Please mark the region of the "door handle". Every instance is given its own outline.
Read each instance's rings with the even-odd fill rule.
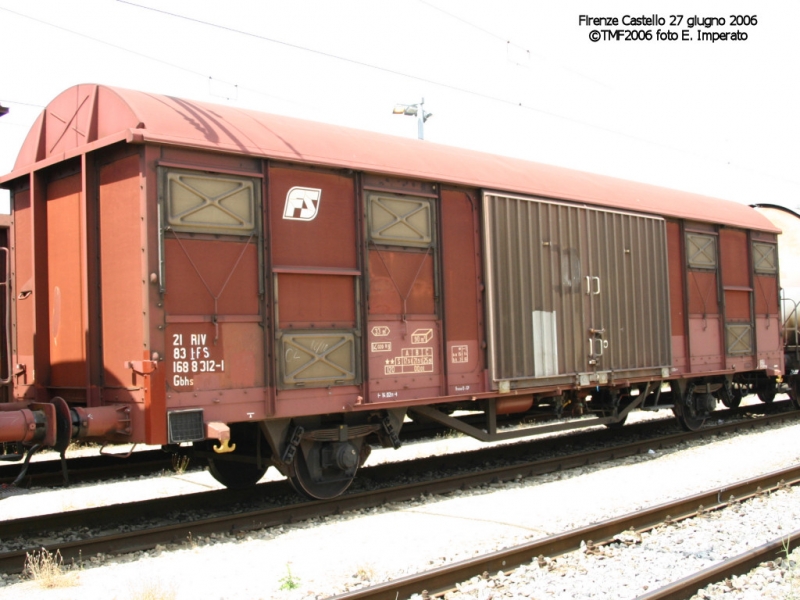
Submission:
[[[601,289],[600,278],[597,276],[585,276],[586,284],[586,295],[600,295]]]

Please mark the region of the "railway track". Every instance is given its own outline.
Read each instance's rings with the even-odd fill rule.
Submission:
[[[631,530],[640,533],[665,523],[691,518],[710,511],[717,510],[767,492],[800,483],[800,466],[793,467],[666,503],[648,510],[640,511],[468,560],[349,593],[338,595],[330,600],[397,600],[420,594],[424,597],[443,597],[447,592],[455,591],[455,585],[485,573],[505,572],[541,557],[551,557],[579,550],[582,543],[596,547],[615,541],[617,535]],[[638,600],[678,600],[687,598],[703,586],[748,571],[760,563],[775,558],[776,552],[788,549],[786,537],[766,544],[666,586],[638,597]],[[790,534],[789,551],[799,544],[800,531]]]
[[[389,464],[364,469],[363,480],[371,481],[377,489],[349,494],[329,501],[297,502],[279,506],[274,504],[294,497],[285,481],[262,484],[245,493],[223,490],[12,520],[3,522],[4,539],[28,538],[48,532],[47,537],[60,537],[56,532],[77,531],[91,527],[94,533],[85,539],[54,543],[37,543],[36,548],[24,547],[0,555],[0,573],[13,573],[22,571],[26,553],[43,546],[51,551],[59,550],[66,561],[75,560],[98,553],[115,554],[148,549],[160,544],[183,543],[195,536],[221,532],[236,533],[412,499],[424,495],[444,494],[465,488],[528,477],[647,452],[650,448],[667,448],[688,440],[707,438],[724,433],[747,430],[796,419],[799,413],[793,412],[730,423],[693,432],[676,434],[542,460],[535,460],[438,478],[433,476],[427,481],[381,488],[379,482],[388,482],[406,470],[403,465]],[[417,473],[431,471],[456,462],[483,464],[502,461],[502,451],[507,451],[506,461],[520,453],[518,446],[506,446],[458,455],[417,460],[406,468]],[[180,514],[179,522],[166,525],[148,523],[169,513]],[[245,507],[247,501],[262,505],[255,508]],[[264,508],[263,502],[273,503]]]
[[[800,530],[796,530],[786,536],[769,542],[751,550],[731,558],[709,568],[686,577],[673,583],[638,597],[637,600],[683,600],[691,596],[698,590],[712,583],[716,583],[747,572],[755,568],[760,564],[774,559],[777,554],[790,552],[800,545]]]
[[[173,468],[172,456],[160,449],[133,452],[129,455],[118,456],[105,454],[68,458],[69,482],[79,482],[148,475]],[[57,458],[32,462],[20,487],[64,485],[60,462]],[[16,478],[21,468],[19,463],[0,464],[0,484],[11,484]]]
[[[122,453],[107,453],[67,458],[67,466],[70,483],[93,481],[101,481],[151,475],[166,471],[177,470],[176,460],[173,453],[159,448]],[[50,458],[37,460],[31,463],[19,487],[27,489],[34,487],[59,486],[65,485],[58,453],[52,453]],[[432,439],[444,432],[446,428],[434,423],[409,423],[403,430],[404,442]],[[17,477],[21,469],[20,461],[3,462],[3,455],[0,455],[0,485],[10,485]],[[195,470],[205,468],[205,460],[193,457],[191,448],[185,448],[185,455],[190,461],[179,466],[181,470]],[[776,403],[772,405],[755,405],[755,409],[779,411],[788,403]],[[482,425],[484,418],[480,415],[463,418],[465,422],[478,426]],[[506,417],[497,421],[501,425],[513,425],[519,423],[519,418]],[[673,419],[664,419],[665,424]]]
[[[67,462],[70,483],[109,480],[152,475],[165,471],[176,470],[175,460],[172,454],[161,449],[151,449],[123,454],[100,454],[70,458]],[[26,488],[64,485],[61,467],[57,455],[53,453],[53,459],[33,461],[20,487]],[[717,418],[726,419],[747,413],[762,414],[774,414],[793,409],[789,400],[765,404],[756,404],[734,409],[724,410],[716,412]],[[430,439],[443,432],[440,426],[427,423],[413,423],[404,428],[403,435],[405,441]],[[11,484],[20,472],[20,462],[6,463],[0,462],[0,486]],[[604,430],[571,435],[569,443],[585,444],[608,436]],[[563,437],[536,439],[528,443],[537,445],[533,450],[539,452],[563,443]],[[618,435],[637,435],[656,426],[651,424],[630,424],[617,431]],[[204,460],[190,458],[188,465],[181,465],[186,470],[204,469]],[[675,419],[670,417],[650,422],[673,428]],[[465,417],[464,421],[478,426],[482,425],[482,416],[477,416],[472,419]],[[507,418],[502,424],[511,425],[516,421]]]

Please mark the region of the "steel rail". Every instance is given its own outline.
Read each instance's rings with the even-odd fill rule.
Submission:
[[[626,530],[646,531],[662,523],[689,518],[710,510],[715,510],[729,505],[731,499],[738,502],[780,487],[800,483],[800,469],[799,465],[670,502],[654,507],[506,549],[359,590],[335,596],[329,600],[402,600],[426,590],[429,596],[442,594],[453,589],[456,584],[486,572],[508,571],[522,564],[528,563],[540,556],[550,557],[578,550],[583,542],[592,542],[595,546],[613,541],[616,535]],[[685,598],[681,596],[665,595],[652,598]],[[742,560],[743,565],[752,563]]]
[[[161,471],[174,469],[172,454],[161,449],[135,451],[129,455],[97,454],[89,456],[67,458],[70,483],[111,479],[155,474]],[[60,462],[56,453],[52,459],[42,459],[31,462],[26,476],[20,489],[28,489],[34,486],[54,486],[63,485],[63,477]],[[431,439],[445,430],[441,425],[430,423],[410,423],[403,428],[403,442]],[[21,459],[13,461],[9,460],[9,456],[0,454],[0,486],[13,482],[19,473]],[[773,410],[788,406],[788,402],[778,402],[771,405],[755,405],[756,412],[761,412],[766,409]],[[204,461],[190,454],[190,471],[204,466]],[[483,420],[483,415],[467,416],[464,421],[479,427]],[[517,425],[521,419],[506,418],[501,424],[508,425]],[[526,444],[545,443],[551,437],[535,440],[529,440]],[[628,425],[631,434],[636,432],[635,428],[644,424]],[[663,426],[675,421],[670,418],[661,419]],[[593,432],[583,432],[584,436]],[[526,445],[525,440],[519,445]]]
[[[103,479],[110,475],[119,478],[123,476],[135,476],[154,473],[166,469],[172,469],[172,460],[170,455],[160,449],[133,452],[130,456],[116,456],[108,454],[68,458],[69,482]],[[27,474],[24,480],[27,485],[36,484],[40,486],[53,485],[62,485],[63,479],[60,462],[57,458],[52,460],[41,460],[31,463]],[[18,463],[0,464],[0,484],[10,484],[18,475],[20,468]]]
[[[637,597],[636,600],[683,600],[692,596],[700,589],[710,584],[723,581],[727,578],[749,572],[760,564],[774,559],[776,555],[790,552],[800,544],[800,530],[796,530],[787,536],[772,541],[677,581]]]
[[[98,553],[122,553],[150,549],[159,544],[183,543],[193,536],[223,532],[236,533],[403,501],[426,495],[437,495],[480,485],[548,473],[643,453],[653,448],[667,448],[687,440],[712,437],[724,432],[740,431],[796,419],[800,412],[792,412],[721,425],[696,431],[637,441],[629,444],[511,465],[394,487],[349,494],[327,501],[302,502],[285,506],[253,509],[235,514],[198,518],[191,521],[119,533],[105,534],[88,539],[44,545],[48,551],[60,550],[65,562]],[[38,516],[0,522],[0,530],[5,539],[39,534],[43,531],[73,531],[82,527],[118,529],[120,524],[130,524],[138,519],[162,518],[164,514],[212,508],[227,508],[241,503],[243,499],[259,500],[277,493],[289,494],[289,488],[285,481],[263,483],[245,493],[222,490]],[[418,473],[445,465],[485,463],[483,459],[475,460],[474,456],[486,456],[488,452],[497,459],[498,453],[505,450],[509,459],[518,452],[518,446],[505,446],[456,455],[411,461],[414,472]],[[27,554],[42,547],[38,546],[0,554],[0,573],[21,572]],[[412,467],[390,463],[362,470],[377,480],[388,479]]]
[[[565,438],[546,438],[527,443],[487,448],[466,452],[380,465],[362,469],[359,473],[360,480],[370,480],[377,485],[408,473],[418,475],[425,472],[469,468],[474,472],[456,477],[454,481],[464,487],[468,486],[470,477],[476,477],[473,465],[516,460],[516,464],[484,471],[489,482],[538,475],[643,453],[652,448],[664,449],[690,439],[714,436],[721,433],[750,429],[800,418],[800,411],[796,411],[727,424],[690,433],[685,432],[638,440],[634,442],[580,452],[572,452],[550,458],[530,460],[526,457],[565,446]],[[284,480],[263,483],[248,489],[234,491],[222,489],[50,514],[0,521],[4,537],[11,538],[38,535],[43,531],[75,530],[83,527],[96,528],[118,524],[159,518],[168,513],[203,510],[209,511],[247,502],[262,502],[266,499],[288,496],[292,505],[298,504],[297,497]],[[603,429],[569,437],[570,447],[606,441],[611,437],[615,440],[619,439],[620,431],[612,432]],[[665,424],[659,420],[626,426],[625,431],[630,437],[651,435]],[[438,478],[443,494],[451,489],[447,484],[452,478]]]
[[[106,454],[68,458],[69,482],[103,480],[154,474],[161,471],[174,469],[171,454],[160,449],[135,451],[128,456]],[[63,485],[63,477],[60,463],[56,455],[53,460],[38,460],[31,463],[24,481],[23,489],[38,486]],[[725,418],[744,413],[774,414],[791,407],[789,400],[717,411],[715,417]],[[404,441],[429,439],[442,431],[442,426],[427,423],[412,423],[403,428]],[[11,462],[7,455],[0,455],[0,486],[15,481],[21,467],[18,461]],[[634,434],[640,429],[649,429],[654,421],[627,425],[623,430],[617,430],[617,435]],[[521,442],[517,445],[524,447],[530,445],[554,446],[553,438],[539,438]],[[569,439],[581,442],[588,438],[597,437],[598,431],[574,432]],[[482,415],[464,417],[466,423],[479,427],[484,419]],[[188,470],[195,470],[205,463],[193,457]],[[506,418],[503,424],[508,425],[519,424],[519,418]],[[671,417],[657,420],[666,427],[675,421]]]

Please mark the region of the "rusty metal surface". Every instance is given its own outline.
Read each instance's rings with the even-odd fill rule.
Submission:
[[[352,275],[327,275],[296,273],[282,273],[277,275],[277,287],[280,300],[279,313],[279,327],[283,329],[328,328],[351,329],[356,327],[356,292]]]
[[[443,190],[441,205],[441,247],[443,271],[442,275],[444,299],[443,313],[445,337],[444,364],[446,369],[448,394],[486,392],[485,380],[483,376],[485,334],[483,318],[482,267],[481,245],[479,231],[478,200],[474,193],[458,190]]]
[[[368,258],[368,343],[369,401],[399,401],[421,397],[435,397],[443,394],[442,336],[437,297],[437,266],[441,245],[435,230],[435,206],[429,198],[420,196],[371,193],[366,193]]]
[[[165,236],[165,251],[164,304],[168,316],[204,316],[241,315],[258,316],[260,312],[259,292],[258,247],[246,239],[231,241],[207,239],[191,239],[188,234],[179,234],[168,232]]]
[[[354,184],[352,179],[341,175],[306,169],[271,167],[269,171],[269,214],[271,226],[271,240],[272,264],[277,267],[317,267],[358,268],[356,218]],[[302,188],[309,191],[305,196],[298,189],[290,195],[293,188]],[[313,191],[318,191],[318,196]]]
[[[143,304],[142,223],[140,217],[140,197],[139,156],[134,155],[101,167],[99,175],[100,275],[103,286],[101,297],[102,308],[103,364],[103,384],[110,387],[128,387],[132,385],[132,372],[124,366],[125,361],[136,360],[141,357],[144,336],[142,315]]]
[[[436,311],[434,296],[434,258],[430,252],[408,252],[383,249],[371,249],[368,254],[369,266],[369,314],[374,315],[433,315]]]
[[[718,276],[719,265],[718,258],[718,241],[713,228],[704,228],[701,224],[693,223],[691,232],[687,231],[685,238],[686,260],[684,267],[686,275],[690,372],[699,372],[720,370],[726,367],[723,333],[724,321],[722,310]],[[699,257],[704,269],[691,267]]]
[[[339,411],[357,402],[361,389],[353,387],[362,381],[360,330],[361,326],[361,264],[359,254],[359,236],[354,179],[339,173],[271,164],[268,170],[268,205],[269,233],[267,237],[268,257],[272,274],[271,289],[275,331],[276,382],[275,415],[292,415]],[[328,388],[324,395],[318,392],[318,388]]]
[[[47,242],[48,253],[47,262],[50,327],[50,350],[51,374],[48,382],[51,387],[79,387],[88,385],[85,368],[87,354],[83,305],[85,301],[82,277],[81,246],[85,233],[79,208],[82,191],[80,174],[51,181],[47,187]]]
[[[100,145],[123,139],[133,142],[153,142],[346,168],[571,200],[635,211],[713,222],[724,222],[735,226],[778,232],[770,221],[746,206],[698,195],[557,168],[506,157],[501,159],[477,152],[250,111],[105,86],[82,85],[67,90],[52,101],[32,128],[19,155],[12,178],[21,175],[37,161],[45,161],[59,153],[70,157],[88,144]]]
[[[32,442],[36,433],[36,420],[34,415],[26,403],[3,403],[0,412],[0,442]]]
[[[369,324],[369,347],[368,366],[370,378],[369,401],[403,400],[420,397],[434,397],[441,394],[440,386],[442,378],[441,355],[441,332],[437,320],[420,318],[404,320],[370,319]]]
[[[12,322],[12,303],[11,296],[13,292],[11,279],[12,265],[10,238],[11,232],[10,227],[10,217],[0,220],[0,403],[9,401],[11,394],[10,384],[12,380],[13,367],[12,360],[12,348],[11,339],[13,327]]]
[[[32,296],[34,285],[33,252],[33,214],[30,189],[16,192],[13,197],[15,221],[12,242],[14,246],[15,289],[12,298],[12,309],[15,313],[16,325],[16,334],[12,336],[12,357],[15,364],[24,365],[24,371],[14,378],[14,396],[19,397],[25,392],[19,387],[32,382],[32,374],[28,371],[33,368],[33,340],[35,305]]]
[[[751,255],[752,244],[746,231],[736,229],[722,228],[719,233],[720,252],[719,271],[721,277],[725,320],[724,340],[726,357],[725,368],[740,371],[745,371],[755,368],[756,341],[754,333],[753,312],[752,262]]]
[[[669,286],[670,300],[672,347],[672,366],[677,374],[681,374],[687,371],[688,354],[687,341],[687,316],[685,296],[685,288],[684,249],[683,236],[680,222],[673,220],[667,220],[666,225],[667,233]]]
[[[164,235],[164,294],[166,359],[167,390],[190,391],[258,387],[265,383],[264,346],[260,298],[258,246],[251,235],[226,241],[169,230]],[[177,402],[168,402],[168,406],[175,406]]]

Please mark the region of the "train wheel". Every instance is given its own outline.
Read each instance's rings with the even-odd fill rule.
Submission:
[[[791,400],[794,407],[800,410],[800,379],[794,376],[789,379],[789,396]]]
[[[757,396],[762,402],[767,403],[772,403],[776,395],[776,392],[773,386],[769,388],[763,389],[757,391]]]
[[[687,431],[695,431],[701,428],[709,416],[710,411],[713,410],[716,400],[711,394],[695,394],[695,384],[690,384],[687,389],[682,402],[676,405],[675,413],[681,426]]]
[[[231,489],[241,489],[253,486],[261,479],[268,469],[268,465],[264,464],[260,467],[256,463],[242,462],[235,462],[231,460],[208,458],[209,472],[218,482]]]
[[[204,443],[203,448],[205,450],[210,474],[219,482],[231,489],[241,489],[253,486],[262,478],[271,463],[269,455],[269,447],[257,425],[252,423],[235,423],[230,425],[231,441],[237,447],[232,453],[216,454],[213,449],[217,444],[216,440]]]
[[[720,390],[720,399],[725,407],[730,408],[737,408],[740,404],[743,396],[740,389],[734,388],[732,382],[727,379],[723,382],[723,386]]]
[[[295,490],[311,499],[325,500],[339,496],[349,487],[353,480],[360,462],[359,451],[354,444],[350,442],[327,443],[303,441],[300,450],[296,455],[294,461],[294,473],[289,479]]]

